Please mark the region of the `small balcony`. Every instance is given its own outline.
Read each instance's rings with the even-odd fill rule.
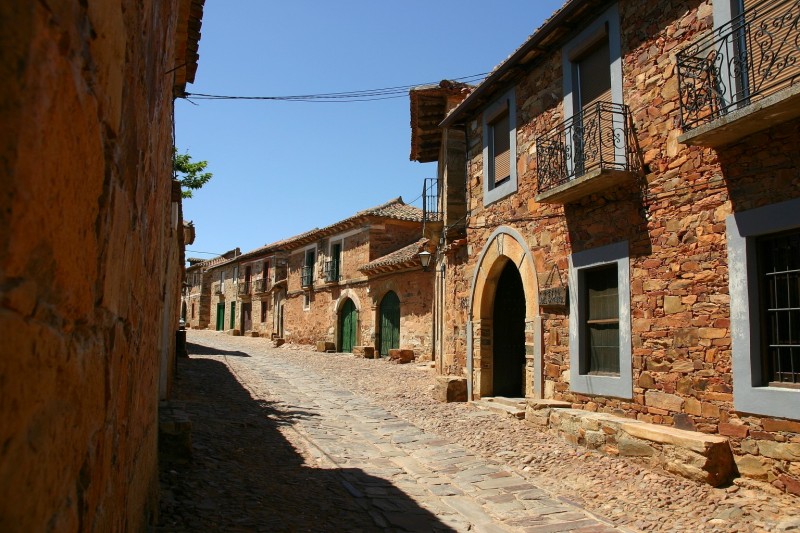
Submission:
[[[340,265],[338,259],[333,259],[325,261],[323,269],[325,282],[328,283],[338,283],[340,276]]]
[[[251,281],[241,281],[238,283],[237,294],[241,297],[249,297],[251,293]]]
[[[425,178],[422,195],[423,205],[423,236],[437,243],[440,237],[444,225],[443,220],[443,215],[439,201],[439,182],[438,178]]]
[[[301,287],[311,287],[313,284],[313,276],[314,266],[306,266],[302,268],[301,275]]]
[[[800,116],[800,47],[798,43],[800,4],[797,0],[766,1],[757,4],[676,55],[682,125],[684,133],[678,140],[685,144],[717,147],[734,142],[756,132]]]
[[[224,289],[224,285],[222,283],[214,285],[213,293],[222,297],[225,293]]]
[[[255,292],[261,294],[269,292],[272,288],[272,284],[270,280],[265,278],[260,278],[255,281]]]
[[[630,126],[630,113],[627,106],[608,102],[598,103],[569,118],[536,141],[538,186],[537,202],[545,203],[564,204],[576,201],[585,196],[611,188],[630,180],[639,169],[639,161],[633,149],[635,144]]]

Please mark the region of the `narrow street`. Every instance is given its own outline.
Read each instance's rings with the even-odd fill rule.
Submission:
[[[538,432],[524,422],[479,410],[469,404],[440,404],[431,399],[434,371],[424,364],[395,365],[383,360],[357,359],[348,354],[322,354],[290,347],[274,348],[266,339],[232,337],[208,331],[188,331],[190,359],[180,359],[173,404],[187,413],[192,423],[192,460],[188,463],[162,465],[160,531],[581,531],[585,532],[653,530],[674,531],[762,531],[788,529],[796,525],[796,499],[737,486],[715,489],[642,466],[629,460],[608,457],[570,445],[554,435]]]

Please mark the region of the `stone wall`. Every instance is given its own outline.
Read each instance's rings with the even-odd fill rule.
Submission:
[[[15,0],[0,3],[0,32],[4,37],[0,60],[4,81],[0,90],[0,162],[3,178],[0,182],[0,330],[4,348],[0,364],[0,442],[0,531],[140,531],[146,529],[157,508],[157,418],[160,361],[170,360],[178,314],[180,264],[177,260],[177,209],[171,204],[172,77],[164,74],[175,66],[173,38],[176,22],[175,4],[155,1],[35,2]]]
[[[679,103],[675,53],[713,26],[711,2],[694,0],[683,2],[620,2],[623,101],[631,110],[638,154],[644,165],[642,174],[607,192],[593,194],[566,206],[536,202],[537,173],[536,138],[564,121],[561,50],[557,49],[516,84],[518,192],[484,207],[481,114],[467,117],[468,174],[467,201],[470,210],[466,267],[448,266],[448,284],[454,296],[445,313],[446,346],[445,363],[466,360],[465,345],[458,339],[471,310],[462,308],[460,298],[467,294],[481,253],[493,231],[502,225],[520,233],[532,253],[540,288],[555,265],[566,278],[571,254],[627,239],[631,275],[632,399],[574,393],[569,382],[569,316],[566,310],[541,309],[543,397],[568,401],[577,408],[612,413],[646,422],[729,436],[741,474],[773,482],[777,486],[800,494],[800,458],[796,454],[800,439],[796,422],[737,413],[733,406],[730,313],[725,218],[732,213],[800,196],[800,173],[795,155],[800,137],[798,121],[782,124],[720,150],[680,145]],[[537,287],[529,286],[528,298],[536,298]]]

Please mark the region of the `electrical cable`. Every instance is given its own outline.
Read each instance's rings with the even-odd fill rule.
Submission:
[[[440,82],[431,82],[418,84],[387,87],[383,88],[335,92],[277,96],[259,96],[225,95],[184,92],[184,99],[191,97],[198,100],[202,99],[209,100],[255,100],[327,103],[360,102],[401,98],[406,98],[409,90],[420,86],[436,84]],[[455,78],[450,80],[465,83],[472,83],[481,81],[489,72]]]

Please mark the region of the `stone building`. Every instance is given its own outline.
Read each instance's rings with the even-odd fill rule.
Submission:
[[[179,310],[183,226],[180,219],[180,195],[172,180],[173,100],[195,76],[203,0],[183,0],[171,2],[115,0],[84,2],[10,0],[0,3],[0,66],[4,75],[0,96],[0,160],[3,168],[0,189],[0,332],[3,346],[0,369],[0,531],[144,531],[154,522],[158,491],[157,449],[159,396],[168,395]]]
[[[186,267],[186,271],[182,301],[181,314],[187,328],[196,328],[203,329],[208,328],[211,323],[211,293],[212,276],[210,271],[214,266],[240,255],[240,250],[236,248],[214,258],[207,260],[192,258],[187,259],[190,266]]]
[[[303,344],[327,343],[331,349],[348,352],[365,347],[374,348],[377,354],[386,355],[389,349],[398,348],[413,350],[418,357],[429,357],[431,352],[432,319],[430,299],[433,285],[433,274],[423,270],[418,255],[426,241],[422,238],[422,211],[397,198],[385,204],[362,211],[344,220],[251,251],[209,267],[211,312],[210,326],[218,330],[230,330],[236,334],[256,335]]]
[[[412,130],[412,159],[439,162],[438,189],[444,224],[432,234],[437,272],[438,367],[445,373],[463,373],[472,399],[496,396],[527,397],[530,418],[556,428],[575,441],[615,453],[635,452],[664,460],[664,448],[685,437],[723,443],[733,451],[735,470],[707,481],[718,483],[737,472],[800,495],[800,334],[799,325],[800,278],[800,118],[796,37],[800,5],[793,1],[634,1],[570,0],[468,95],[442,94],[443,87],[412,90],[412,117],[427,118]],[[629,427],[661,434],[660,444],[630,447],[612,430],[608,439],[595,427],[558,425],[575,414],[555,405],[642,422]],[[685,458],[666,466],[685,475],[710,466]],[[437,109],[424,105],[431,99],[440,101]],[[435,118],[442,129],[433,135]]]

